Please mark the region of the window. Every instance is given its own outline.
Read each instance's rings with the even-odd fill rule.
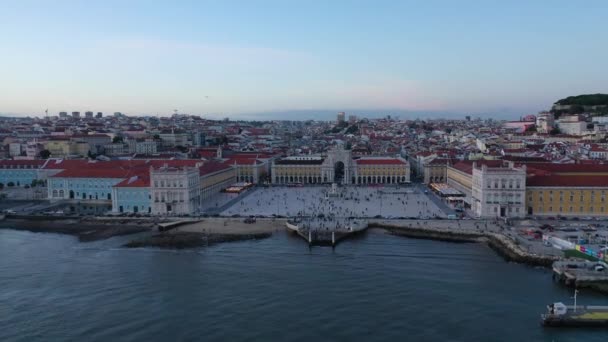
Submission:
[[[549,212],[552,212],[553,210],[552,206],[549,207]]]
[[[571,205],[569,208],[569,212],[572,213],[573,212],[573,208]]]

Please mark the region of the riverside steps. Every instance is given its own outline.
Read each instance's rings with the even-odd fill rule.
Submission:
[[[367,221],[362,219],[348,218],[337,218],[301,217],[286,221],[286,226],[288,230],[293,232],[307,241],[310,246],[314,245],[323,246],[334,246],[340,241],[350,236],[363,232],[368,226]]]

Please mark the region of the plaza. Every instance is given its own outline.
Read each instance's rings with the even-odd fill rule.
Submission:
[[[445,218],[446,214],[424,193],[414,186],[372,187],[348,186],[338,187],[336,194],[331,194],[331,186],[304,186],[300,187],[280,187],[258,188],[220,213],[224,216],[241,215],[297,217],[296,216],[351,217],[371,218],[379,216],[387,218]]]

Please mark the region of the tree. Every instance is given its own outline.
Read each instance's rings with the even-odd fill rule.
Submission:
[[[7,185],[9,187],[13,187],[15,185],[14,182],[10,181],[12,182],[8,182]]]
[[[39,182],[35,179],[33,179],[30,185],[32,187],[36,187],[38,183]]]
[[[560,134],[561,133],[559,128],[556,127],[554,128],[550,131],[549,130],[549,134],[553,136],[554,135]]]
[[[0,183],[0,189],[3,189],[4,187],[4,183]]]
[[[568,109],[569,114],[580,114],[584,112],[585,111],[583,106],[578,104],[574,104],[570,106],[569,111]]]
[[[49,150],[46,149],[41,151],[40,150],[39,157],[42,159],[47,159],[49,158],[51,154]]]
[[[123,141],[123,137],[121,136],[115,136],[112,141],[112,143],[122,143]]]

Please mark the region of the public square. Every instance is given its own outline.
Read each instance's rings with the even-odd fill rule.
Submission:
[[[245,195],[229,207],[224,209],[221,214],[227,216],[238,214],[243,215],[270,216],[274,215],[291,217],[298,216],[316,216],[321,215],[339,217],[364,217],[371,218],[379,215],[386,218],[423,218],[446,217],[446,213],[441,210],[428,196],[417,188],[412,186],[390,187],[370,187],[348,186],[339,187],[335,193],[331,194],[331,186],[306,186],[302,187],[280,187],[258,188],[254,192]]]

